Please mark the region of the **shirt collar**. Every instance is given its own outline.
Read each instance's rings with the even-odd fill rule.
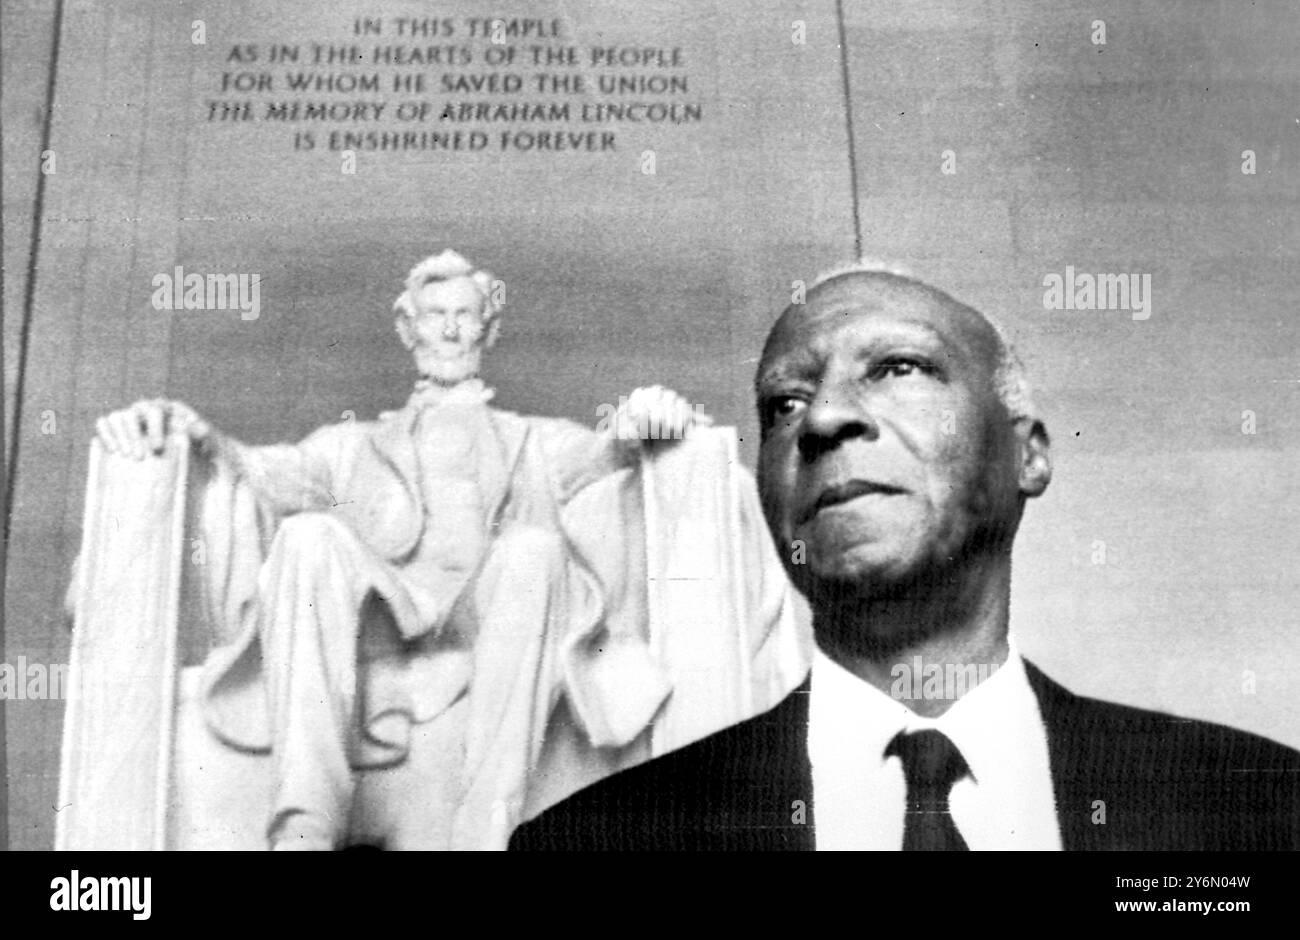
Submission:
[[[1000,766],[1016,760],[1018,743],[1023,733],[1042,733],[1037,701],[1025,672],[1023,660],[1013,638],[1009,638],[1007,660],[996,669],[984,671],[987,677],[966,692],[939,718],[926,718],[911,711],[903,702],[858,678],[817,649],[813,658],[810,708],[809,753],[813,766],[842,758],[846,745],[883,764],[885,748],[897,733],[933,729],[943,732],[958,747],[977,782]],[[899,681],[911,681],[910,673],[900,671]]]

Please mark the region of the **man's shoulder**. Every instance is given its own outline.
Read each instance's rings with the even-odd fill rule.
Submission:
[[[672,850],[744,847],[777,849],[802,847],[811,797],[806,751],[807,688],[805,684],[769,711],[600,781],[563,800],[516,830],[509,847],[515,850]]]
[[[1064,826],[1074,826],[1081,841],[1088,844],[1104,836],[1115,845],[1142,848],[1247,849],[1300,847],[1300,752],[1257,734],[1213,722],[1076,695],[1063,688],[1029,665],[1028,669],[1046,727],[1059,812]]]
[[[1076,739],[1093,738],[1125,753],[1144,752],[1150,759],[1167,762],[1172,758],[1171,768],[1190,765],[1207,769],[1245,763],[1282,768],[1300,768],[1300,752],[1261,735],[1218,723],[1074,694],[1047,677],[1031,664],[1027,664],[1031,682],[1037,692],[1044,719],[1049,729]]]

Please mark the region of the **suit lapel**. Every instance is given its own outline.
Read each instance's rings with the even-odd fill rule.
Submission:
[[[780,756],[786,792],[790,795],[788,810],[789,829],[784,833],[783,847],[790,850],[811,851],[815,849],[815,822],[812,772],[807,743],[811,684],[809,677],[783,701],[784,713],[779,719],[778,744],[774,749]],[[799,805],[804,811],[805,823],[799,822]]]
[[[730,786],[729,811],[718,818],[731,820],[725,826],[705,820],[714,830],[714,843],[722,849],[750,851],[809,850],[816,848],[811,767],[807,749],[809,683],[808,679],[772,710],[708,739],[711,743],[707,772]]]
[[[1051,773],[1063,848],[1067,851],[1091,851],[1124,848],[1117,841],[1117,827],[1105,825],[1105,803],[1118,806],[1122,796],[1117,791],[1117,781],[1108,776],[1105,770],[1111,763],[1110,742],[1088,700],[1080,698],[1046,676],[1030,662],[1025,661],[1026,674],[1037,698],[1047,735]]]

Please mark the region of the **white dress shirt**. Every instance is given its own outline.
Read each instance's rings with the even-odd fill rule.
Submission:
[[[957,700],[937,720],[918,716],[902,702],[861,680],[817,650],[812,667],[808,746],[812,769],[817,850],[900,850],[903,842],[906,784],[900,758],[883,756],[896,733],[934,729],[943,732],[960,751],[971,772],[953,785],[949,808],[955,824],[971,850],[1061,850],[1046,732],[1018,650],[1011,642],[1007,662]]]

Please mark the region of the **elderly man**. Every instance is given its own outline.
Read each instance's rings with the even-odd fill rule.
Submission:
[[[998,331],[977,311],[910,277],[858,267],[822,279],[780,318],[766,342],[756,377],[762,435],[758,482],[768,524],[793,581],[811,603],[817,647],[809,681],[773,710],[582,791],[515,832],[513,848],[952,849],[1276,849],[1300,847],[1300,754],[1265,739],[1228,728],[1074,696],[1022,658],[1008,632],[1012,545],[1026,500],[1044,493],[1051,476],[1048,434],[1029,398],[1021,367]]]
[[[509,740],[512,714],[542,725],[553,693],[539,677],[555,643],[599,618],[601,590],[558,520],[561,508],[584,487],[636,459],[642,432],[679,439],[696,417],[681,399],[659,388],[632,393],[609,428],[598,433],[559,419],[530,418],[487,407],[492,393],[479,376],[482,353],[493,345],[499,329],[499,284],[454,252],[446,251],[415,266],[395,304],[397,334],[413,356],[420,376],[406,405],[371,422],[348,421],[322,428],[297,445],[249,446],[219,433],[186,406],[173,402],[143,402],[99,420],[98,437],[109,450],[139,457],[162,448],[170,430],[185,431],[214,469],[253,493],[260,524],[218,517],[213,538],[252,544],[254,597],[249,605],[227,584],[238,579],[237,561],[208,574],[215,603],[242,631],[208,659],[205,697],[209,728],[230,745],[273,752],[276,786],[268,836],[273,848],[328,849],[348,840],[356,768],[390,766],[406,757],[411,724],[438,719],[454,726],[442,775],[420,798],[448,791],[468,815],[438,843],[466,848],[492,843],[480,834],[517,817],[521,795],[501,785],[524,775],[519,741]],[[274,533],[264,560],[258,542]],[[517,804],[501,807],[501,791]],[[532,725],[514,737],[536,736]]]

